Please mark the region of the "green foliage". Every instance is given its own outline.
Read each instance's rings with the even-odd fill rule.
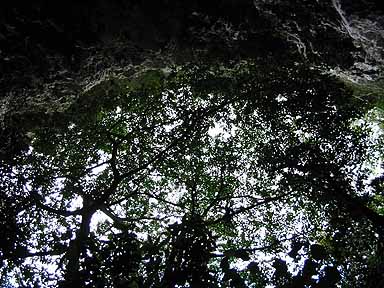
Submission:
[[[367,102],[378,109],[382,112],[384,109],[384,80],[380,79],[379,80],[362,82],[363,83],[355,83],[347,80],[343,80],[345,81],[347,87],[353,91],[353,96],[358,99],[358,102]]]
[[[1,210],[8,217],[0,220],[13,226],[7,232],[17,245],[4,244],[1,256],[5,268],[18,269],[26,256],[36,258],[44,265],[56,265],[60,273],[38,274],[38,264],[25,262],[27,268],[35,268],[29,280],[21,274],[16,276],[28,284],[51,280],[63,287],[71,287],[75,284],[82,287],[263,287],[270,284],[280,287],[331,287],[354,273],[358,276],[363,273],[355,268],[368,262],[364,257],[356,257],[343,235],[347,235],[358,250],[375,255],[376,233],[384,223],[380,215],[368,206],[378,197],[369,193],[366,171],[363,167],[373,150],[367,141],[370,131],[364,127],[357,129],[350,125],[365,113],[351,102],[351,95],[339,81],[309,66],[296,64],[276,66],[245,61],[225,66],[220,65],[192,64],[176,68],[167,75],[158,70],[149,70],[130,78],[112,78],[101,82],[84,92],[84,106],[74,107],[69,113],[73,118],[63,127],[48,127],[34,129],[30,148],[14,167],[4,166],[0,182],[6,193]],[[286,253],[293,261],[287,262],[283,257]],[[367,232],[365,239],[356,236]],[[346,267],[354,267],[349,275]]]

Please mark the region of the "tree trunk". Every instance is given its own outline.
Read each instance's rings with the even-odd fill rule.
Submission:
[[[60,288],[66,288],[83,287],[83,285],[80,273],[80,260],[81,254],[85,247],[85,243],[88,237],[90,230],[90,222],[92,217],[95,212],[94,208],[93,209],[85,210],[82,216],[82,220],[79,228],[76,234],[76,238],[71,241],[66,257],[68,262],[66,268],[65,278],[63,282],[60,286]]]

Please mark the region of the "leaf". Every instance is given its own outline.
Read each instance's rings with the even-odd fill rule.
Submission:
[[[313,259],[318,260],[324,260],[327,256],[327,252],[325,248],[321,245],[317,244],[312,244],[310,247],[310,253],[313,258]]]
[[[334,285],[341,280],[340,272],[338,271],[337,267],[331,266],[326,266],[323,270],[324,272],[324,276],[320,278],[319,282],[319,286],[322,287],[329,287]]]
[[[226,281],[230,280],[231,286],[231,287],[240,288],[246,288],[245,283],[244,281],[239,274],[235,269],[229,269],[224,275],[223,280]]]
[[[242,259],[244,261],[248,261],[250,259],[249,252],[243,249],[240,249],[236,250],[229,250],[224,252],[224,255],[228,257],[233,257]]]
[[[275,259],[274,263],[273,261],[273,266],[276,270],[275,274],[284,274],[288,272],[288,268],[286,262],[283,260],[279,259]]]
[[[250,262],[247,267],[247,268],[250,272],[252,274],[256,274],[260,273],[260,269],[258,264],[255,262]]]
[[[304,244],[302,242],[294,241],[291,244],[291,251],[287,254],[292,258],[296,258],[298,254],[298,252],[302,247]]]
[[[310,278],[317,273],[317,269],[318,265],[317,263],[310,259],[306,259],[304,263],[304,268],[303,266],[302,274],[304,278]]]
[[[224,272],[230,269],[228,268],[230,267],[228,257],[224,257],[221,261],[220,263],[220,267]]]
[[[256,284],[256,287],[265,287],[267,283],[266,278],[265,280],[265,275],[259,267],[259,264],[255,262],[250,262],[247,267],[247,269],[249,272],[250,273],[249,278],[252,283]]]
[[[249,252],[248,252],[244,250],[239,250],[235,252],[234,257],[242,259],[244,261],[249,261],[250,259]]]

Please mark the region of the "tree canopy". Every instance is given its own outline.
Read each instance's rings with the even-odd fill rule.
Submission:
[[[23,287],[59,286],[64,287],[244,287],[335,287],[336,283],[350,287],[369,285],[369,281],[382,281],[383,230],[384,221],[381,177],[369,182],[371,163],[377,161],[378,144],[365,121],[356,121],[364,116],[364,109],[357,106],[344,83],[308,65],[261,65],[251,60],[229,65],[193,64],[175,67],[169,71],[147,70],[132,77],[117,76],[88,88],[81,99],[89,104],[74,105],[68,117],[62,124],[39,127],[30,132],[30,147],[11,164],[4,161],[1,167],[1,221],[4,228],[0,254],[3,274]],[[93,108],[86,113],[78,108],[88,106]],[[107,96],[102,101],[96,96],[101,93]]]

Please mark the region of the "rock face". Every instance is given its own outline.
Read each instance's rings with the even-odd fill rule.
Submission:
[[[198,0],[184,2],[164,0],[154,2],[145,0],[138,1],[102,0],[64,1],[60,3],[46,0],[26,4],[22,1],[13,1],[11,6],[1,2],[0,13],[0,140],[5,145],[0,155],[12,155],[27,145],[25,133],[35,125],[45,125],[60,118],[70,106],[75,105],[84,88],[107,75],[153,67],[165,67],[170,65],[201,61],[236,61],[249,58],[262,60],[269,59],[277,63],[283,59],[307,62],[311,65],[318,65],[326,67],[341,67],[345,71],[356,61],[363,63],[354,70],[373,72],[364,65],[368,64],[373,68],[382,58],[379,48],[383,46],[382,17],[372,14],[383,10],[372,1],[323,1],[309,0],[305,1],[229,0],[204,1]],[[372,28],[367,33],[367,26]]]
[[[340,3],[347,15],[357,15],[361,17],[367,17],[374,14],[382,14],[384,11],[384,6],[382,2],[383,1],[367,0],[361,0],[357,1],[349,0],[342,0],[341,3]]]

